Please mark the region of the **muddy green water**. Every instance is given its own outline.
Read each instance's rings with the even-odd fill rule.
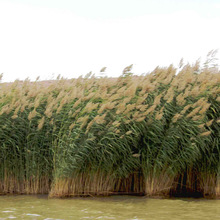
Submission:
[[[143,197],[123,196],[116,196],[97,198],[84,198],[62,199],[49,199],[45,196],[0,196],[0,219],[34,219],[38,220],[42,219],[46,220],[63,219],[99,219],[136,220],[147,220],[145,219],[154,220],[164,219],[171,220],[169,219],[182,220],[192,220],[196,219],[201,220],[211,220],[220,219],[220,200],[190,199],[151,199]]]

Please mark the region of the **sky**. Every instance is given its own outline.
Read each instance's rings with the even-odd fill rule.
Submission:
[[[220,49],[220,0],[94,0],[0,0],[0,74],[3,73],[3,82],[13,81],[17,79],[22,80],[29,78],[34,81],[39,75],[41,80],[54,79],[59,74],[66,78],[75,78],[86,74],[91,71],[98,76],[101,68],[106,67],[106,75],[115,77],[121,75],[124,68],[133,63],[133,74],[142,74],[151,71],[157,66],[168,66],[172,64],[177,67],[181,57],[186,62],[194,63],[199,57],[203,61],[210,50],[215,49]],[[220,50],[216,57],[220,59]]]

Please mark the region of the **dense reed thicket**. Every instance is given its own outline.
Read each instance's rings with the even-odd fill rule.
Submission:
[[[177,195],[195,193],[200,193],[205,196],[220,196],[220,72],[216,69],[205,67],[198,73],[199,66],[197,62],[195,65],[185,65],[178,74],[172,65],[167,68],[157,68],[151,73],[144,76],[133,76],[127,73],[118,78],[81,78],[71,80],[61,79],[45,82],[31,82],[27,80],[23,82],[5,83],[0,83],[0,193],[48,193],[52,196],[103,195],[114,193],[138,193],[148,195]]]

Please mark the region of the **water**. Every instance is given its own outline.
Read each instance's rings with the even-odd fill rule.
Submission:
[[[77,220],[82,219],[84,220],[89,219],[110,220],[108,219],[127,220],[155,220],[164,219],[168,220],[172,219],[179,220],[188,220],[186,219],[195,220],[195,219],[202,220],[211,220],[220,219],[220,200],[190,199],[151,199],[144,197],[122,196],[103,197],[95,198],[83,198],[61,199],[48,199],[47,196],[0,196],[0,220],[7,219],[24,219],[39,220],[72,219]]]

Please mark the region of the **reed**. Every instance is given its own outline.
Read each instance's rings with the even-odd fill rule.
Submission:
[[[197,63],[193,65],[186,64],[178,74],[172,65],[166,68],[157,68],[151,73],[140,76],[134,76],[128,72],[131,65],[120,78],[96,78],[92,76],[69,80],[61,78],[53,81],[33,82],[26,80],[24,82],[0,83],[0,193],[24,193],[28,194],[49,193],[51,197],[106,195],[118,193],[128,193],[144,194],[150,196],[160,195],[164,196],[186,194],[216,197],[220,195],[220,107],[220,72],[212,68],[203,68]]]

